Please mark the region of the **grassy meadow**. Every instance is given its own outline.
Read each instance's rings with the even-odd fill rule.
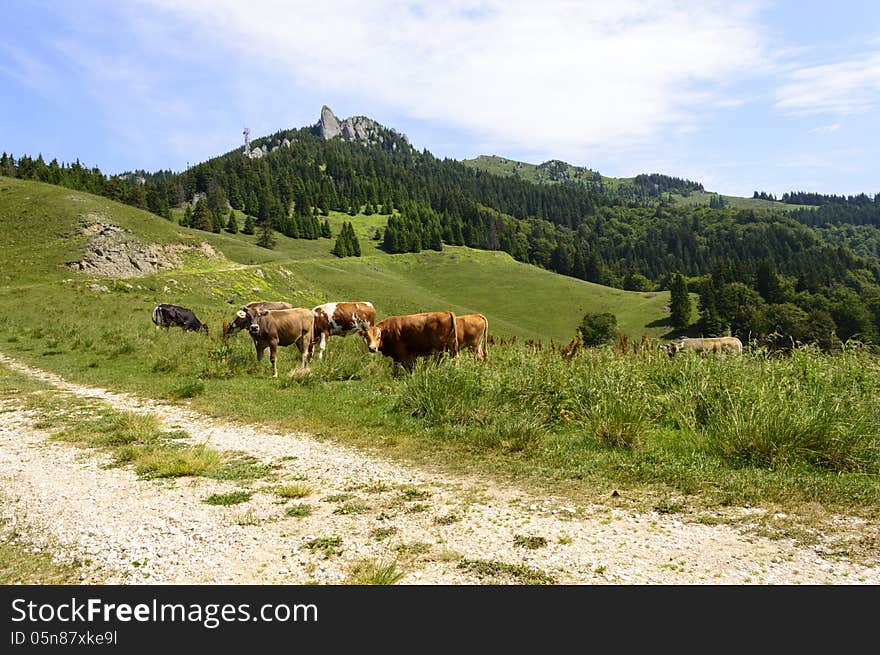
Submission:
[[[502,253],[453,248],[414,255],[373,255],[343,260],[316,251],[333,243],[284,240],[276,251],[261,250],[240,235],[196,233],[104,199],[44,185],[0,178],[0,228],[14,240],[0,250],[6,282],[0,290],[0,352],[74,380],[187,404],[210,415],[315,434],[428,465],[508,477],[562,491],[583,502],[600,501],[681,513],[746,505],[774,506],[827,519],[842,509],[876,519],[880,489],[880,357],[856,347],[828,356],[807,348],[783,356],[755,350],[735,359],[684,355],[670,359],[651,338],[647,349],[623,354],[617,346],[581,350],[567,356],[549,343],[567,344],[584,311],[613,311],[634,343],[643,334],[660,337],[667,294],[640,294],[591,285],[515,262]],[[219,327],[243,301],[279,297],[302,306],[339,298],[373,300],[381,316],[431,309],[486,313],[493,335],[519,337],[515,345],[489,347],[489,361],[481,364],[464,353],[457,361],[420,362],[412,375],[395,374],[388,359],[369,355],[358,337],[331,338],[325,358],[304,371],[294,371],[298,357],[292,348],[279,350],[279,379],[272,379],[268,360],[257,363],[250,337],[241,333],[224,342]],[[143,240],[206,240],[227,256],[221,260],[191,258],[181,270],[124,280],[93,279],[58,265],[77,257],[76,224],[84,214],[101,212],[107,222],[128,226]],[[158,301],[187,305],[212,326],[211,335],[155,329],[149,313]],[[791,527],[780,518],[765,529],[788,535]],[[541,350],[524,345],[525,339],[542,339]],[[101,424],[88,431],[100,438]]]

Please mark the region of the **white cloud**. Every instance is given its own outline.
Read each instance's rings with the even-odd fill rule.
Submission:
[[[699,123],[701,114],[737,102],[724,94],[725,85],[762,69],[768,59],[753,7],[747,3],[654,0],[507,2],[501,0],[412,3],[395,0],[329,3],[270,0],[143,0],[191,26],[192,30],[276,70],[283,67],[295,82],[358,102],[355,113],[367,113],[381,107],[410,117],[467,129],[488,141],[561,152],[644,141],[668,127],[686,131]]]
[[[778,89],[775,107],[793,115],[808,115],[826,113],[845,115],[868,111],[880,106],[880,52],[871,52],[858,59],[798,69],[791,74],[791,80]]]
[[[19,48],[14,47],[7,44],[0,44],[0,73],[8,76],[24,86],[29,87],[44,97],[57,97],[58,77],[56,73],[48,66],[37,58]],[[8,64],[3,62],[8,59]]]
[[[815,134],[829,134],[834,132],[838,130],[841,126],[840,122],[836,122],[831,124],[818,126],[809,130],[808,129],[808,133]]]

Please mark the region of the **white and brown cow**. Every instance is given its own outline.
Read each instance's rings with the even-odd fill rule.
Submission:
[[[267,346],[270,350],[270,360],[274,377],[277,377],[277,348],[296,344],[301,354],[301,368],[306,368],[309,362],[314,328],[314,315],[311,310],[304,308],[290,308],[292,309],[260,310],[249,327],[249,332],[254,340],[258,360],[262,360],[262,354]]]
[[[676,353],[688,350],[699,353],[712,353],[741,354],[743,351],[743,345],[740,339],[736,337],[729,336],[725,337],[705,338],[685,338],[669,344],[667,348],[670,357],[674,356]]]
[[[458,351],[458,341],[456,333],[456,318],[454,312],[440,311],[387,317],[368,329],[359,331],[371,353],[381,352],[384,356],[392,358],[396,365],[400,364],[408,371],[412,371],[416,358],[433,354],[439,357],[444,351],[456,356]]]
[[[483,361],[487,360],[487,352],[488,320],[484,314],[469,314],[467,315],[456,315],[456,332],[458,343],[459,350],[469,349],[479,359]]]
[[[365,301],[358,302],[331,302],[316,306],[312,310],[314,317],[314,336],[312,344],[312,350],[317,343],[319,347],[318,359],[323,359],[323,354],[326,347],[327,339],[331,336],[345,336],[353,332],[367,329],[375,324],[376,311],[372,303]]]

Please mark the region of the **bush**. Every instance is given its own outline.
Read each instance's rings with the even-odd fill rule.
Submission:
[[[610,342],[616,338],[618,333],[616,317],[610,313],[586,313],[577,329],[580,334],[584,344],[588,346],[595,346]]]

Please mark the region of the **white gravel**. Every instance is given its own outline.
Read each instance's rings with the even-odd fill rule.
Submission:
[[[2,515],[32,548],[45,549],[60,560],[83,562],[83,583],[288,584],[344,582],[353,564],[365,560],[388,563],[398,557],[398,568],[405,573],[399,584],[443,584],[518,583],[514,577],[482,577],[458,566],[462,559],[495,561],[537,569],[562,584],[880,584],[880,561],[870,566],[823,556],[819,549],[756,536],[729,525],[687,522],[677,515],[623,511],[535,493],[486,479],[430,473],[301,433],[280,433],[260,425],[238,425],[215,420],[186,408],[75,384],[0,355],[0,363],[52,384],[60,392],[104,401],[114,408],[157,415],[168,428],[185,430],[195,444],[206,442],[218,450],[242,451],[277,466],[277,482],[256,481],[247,488],[255,492],[249,501],[229,507],[206,505],[205,496],[246,487],[242,483],[196,478],[144,482],[127,468],[106,468],[107,458],[98,452],[48,440],[49,433],[33,426],[42,417],[10,399],[0,409],[0,488]],[[283,502],[269,490],[277,483],[309,484],[313,491],[307,498]],[[326,557],[305,547],[311,539],[340,536],[339,552]],[[358,513],[336,513],[346,502],[326,497],[345,493],[353,495],[348,501],[367,507]],[[312,515],[301,518],[285,516],[285,509],[298,502],[311,504]],[[532,550],[516,543],[515,536],[545,538],[546,545]]]

